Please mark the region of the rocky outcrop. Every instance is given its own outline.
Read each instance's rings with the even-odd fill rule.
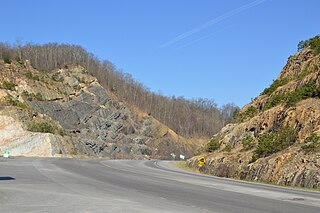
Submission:
[[[0,112],[16,125],[15,127],[5,124],[0,134],[1,143],[0,150],[9,150],[14,155],[37,156],[73,156],[78,155],[100,157],[137,159],[151,158],[172,159],[171,154],[192,156],[195,144],[191,143],[148,115],[128,106],[118,100],[113,94],[106,90],[98,83],[97,79],[88,74],[86,70],[79,66],[71,66],[49,72],[40,72],[32,68],[29,63],[21,64],[14,62],[9,67],[2,66],[0,77],[1,82],[10,82],[15,84],[15,89],[4,86],[0,93]],[[17,129],[10,134],[10,138],[6,139],[8,132],[8,128]],[[47,131],[50,133],[36,133],[30,131]],[[44,125],[30,128],[33,123]]]
[[[10,151],[10,154],[14,156],[25,156],[52,157],[58,154],[54,144],[57,144],[59,140],[55,135],[47,133],[35,133],[23,130],[21,123],[15,120],[11,117],[0,115],[0,139],[1,137],[0,144],[1,152],[6,151]]]
[[[276,81],[258,97],[239,111],[238,122],[225,126],[218,134],[214,135],[213,140],[219,141],[220,147],[215,151],[203,154],[207,158],[207,162],[204,168],[204,172],[218,176],[225,177],[274,183],[284,185],[309,187],[316,188],[320,188],[320,150],[315,148],[310,149],[306,152],[305,146],[314,143],[315,147],[320,141],[316,141],[305,143],[306,139],[313,134],[320,136],[320,57],[312,55],[310,49],[307,48],[294,56],[290,57],[287,64],[283,69]],[[187,164],[191,167],[197,167],[197,157],[188,160]],[[284,128],[290,128],[292,132],[280,134]],[[278,138],[272,139],[276,133]]]

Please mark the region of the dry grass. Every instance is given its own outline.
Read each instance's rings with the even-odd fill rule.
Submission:
[[[320,188],[300,187],[302,186],[290,186],[278,184],[270,182],[264,181],[259,181],[245,180],[240,180],[242,181],[257,183],[265,184],[270,185],[279,186],[289,188],[304,190],[319,191],[320,191]],[[177,161],[179,162],[175,162],[175,165],[181,169],[185,171],[197,173],[200,173],[198,169],[194,168],[191,168],[187,166],[185,161]],[[240,179],[232,178],[239,181]],[[208,175],[210,175],[209,173]]]
[[[195,168],[191,167],[189,167],[187,166],[185,161],[179,161],[175,162],[175,165],[181,169],[185,171],[199,173],[199,170]]]

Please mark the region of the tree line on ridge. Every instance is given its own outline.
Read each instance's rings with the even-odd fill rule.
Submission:
[[[130,74],[125,73],[118,69],[108,60],[101,61],[94,55],[78,45],[52,43],[41,45],[29,43],[23,45],[21,41],[17,41],[14,45],[7,43],[0,43],[0,58],[9,64],[12,60],[21,61],[28,59],[33,67],[41,71],[49,71],[69,65],[80,65],[89,71],[89,73],[96,77],[101,85],[117,96],[120,100],[125,102],[129,105],[132,105],[149,114],[169,127],[179,134],[185,137],[203,137],[208,138],[219,131],[221,128],[232,120],[233,113],[238,107],[231,103],[226,104],[219,108],[216,103],[212,100],[200,98],[191,100],[186,99],[182,97],[169,97],[161,95],[151,91],[142,84],[134,79]]]

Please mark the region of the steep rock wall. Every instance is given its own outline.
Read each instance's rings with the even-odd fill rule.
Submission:
[[[207,173],[212,174],[217,176],[274,183],[283,185],[298,186],[316,188],[320,188],[320,153],[317,149],[306,152],[303,148],[306,139],[312,134],[320,135],[320,95],[319,91],[320,79],[320,57],[311,55],[311,50],[308,48],[289,58],[287,65],[285,66],[276,81],[258,97],[240,110],[238,122],[225,126],[219,133],[213,136],[213,139],[219,141],[220,146],[218,150],[203,154],[208,161],[202,170]],[[272,134],[286,127],[290,127],[296,134],[293,141],[289,141],[291,145],[286,145],[282,148],[274,151],[271,148],[267,154],[262,154],[264,147],[260,146],[263,143],[261,137]],[[196,156],[186,162],[191,167],[197,167],[198,162]],[[251,148],[244,147],[244,141],[250,137]],[[271,146],[271,140],[264,144]]]

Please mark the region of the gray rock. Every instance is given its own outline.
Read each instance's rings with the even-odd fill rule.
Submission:
[[[64,83],[72,87],[77,86],[79,85],[79,81],[74,77],[65,76],[64,79]]]
[[[134,145],[132,148],[132,153],[136,155],[148,155],[148,156],[152,155],[152,151],[151,150],[148,146],[144,145]]]
[[[140,137],[138,137],[134,139],[134,141],[136,144],[143,145],[145,144],[143,139]]]

